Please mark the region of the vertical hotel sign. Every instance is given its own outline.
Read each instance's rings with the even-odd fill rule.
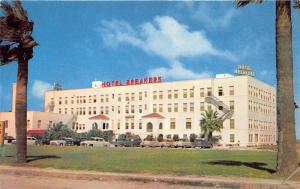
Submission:
[[[255,77],[256,74],[252,71],[252,67],[251,66],[241,65],[237,67],[239,68],[235,70],[235,74],[241,75],[245,75]]]
[[[0,122],[0,143],[2,147],[4,145],[4,141],[5,127],[5,122],[1,121]]]

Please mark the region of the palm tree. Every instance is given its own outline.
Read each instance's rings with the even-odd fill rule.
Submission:
[[[293,73],[292,50],[292,32],[291,9],[291,2],[288,0],[277,0],[276,3],[276,67],[277,75],[276,73],[277,81],[277,117],[278,139],[277,168],[277,172],[282,175],[287,175],[294,171],[298,166],[296,148],[295,121],[294,89],[293,88]],[[235,2],[238,7],[244,6],[252,2],[261,4],[262,0],[236,0]],[[295,8],[300,8],[300,0],[295,0],[294,5]]]
[[[12,5],[5,1],[1,1],[1,7],[3,10],[4,15],[0,17],[0,67],[14,61],[18,60],[17,86],[16,93],[15,115],[16,133],[16,144],[17,148],[16,155],[16,161],[19,163],[26,163],[27,147],[26,131],[27,115],[27,92],[28,70],[28,60],[32,58],[33,54],[33,47],[37,45],[36,41],[32,38],[31,34],[33,29],[33,22],[28,20],[27,13],[22,6],[21,1],[15,0]]]
[[[212,135],[214,131],[221,131],[221,130],[223,126],[223,121],[218,115],[217,111],[213,111],[212,109],[207,109],[209,110],[205,110],[205,113],[202,113],[202,118],[200,122],[201,131],[204,132],[206,142],[207,141],[212,141]]]

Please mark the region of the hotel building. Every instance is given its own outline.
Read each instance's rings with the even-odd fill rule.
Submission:
[[[139,135],[142,139],[149,135],[156,137],[161,134],[166,138],[171,138],[176,134],[181,138],[188,138],[193,133],[198,135],[201,133],[200,122],[202,115],[206,109],[211,108],[217,111],[224,120],[221,132],[214,132],[214,135],[221,136],[221,144],[226,145],[238,144],[244,146],[271,144],[276,144],[276,97],[275,88],[251,77],[247,76],[234,76],[227,74],[220,74],[213,78],[197,80],[166,82],[162,82],[160,77],[128,80],[123,84],[119,81],[105,82],[96,81],[92,83],[92,88],[55,91],[47,91],[45,94],[45,112],[63,115],[73,116],[68,119],[73,121],[69,125],[72,129],[78,132],[85,132],[92,129],[109,130],[113,130],[115,134],[123,134],[128,132]]]

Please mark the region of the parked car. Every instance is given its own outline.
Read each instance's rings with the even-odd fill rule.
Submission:
[[[36,143],[37,139],[34,137],[27,137],[27,145],[36,145]],[[16,139],[13,139],[12,142],[12,144],[16,144]]]
[[[80,143],[80,146],[98,147],[109,147],[110,144],[103,139],[104,138],[96,137],[92,137],[88,140],[86,140]]]
[[[6,135],[5,140],[7,140],[7,143],[12,143],[13,140],[15,140],[15,138],[11,136],[7,136]]]
[[[66,144],[66,141],[64,140],[51,140],[50,143],[50,145],[63,146],[67,145]]]
[[[142,147],[161,147],[161,143],[157,141],[153,141],[143,140],[140,145]]]
[[[187,140],[183,139],[178,140],[180,141],[176,141],[174,147],[175,145],[175,148],[181,147],[182,148],[191,148],[192,147],[192,143]]]
[[[74,144],[74,139],[73,138],[69,138],[65,137],[61,139],[65,141],[66,141],[65,146],[73,146]]]
[[[73,145],[78,146],[80,146],[80,144],[83,140],[84,141],[88,139],[84,137],[80,138],[77,138],[73,139]]]
[[[113,141],[113,145],[116,147],[124,147],[125,141],[127,140],[123,139],[116,139],[114,143]]]
[[[192,143],[192,147],[197,148],[197,147],[200,148],[211,148],[213,147],[213,143],[205,140],[203,139],[194,139],[196,140]]]
[[[161,148],[165,147],[169,147],[170,148],[175,147],[176,142],[175,142],[172,140],[165,140],[161,142],[159,142],[159,147],[163,147]]]
[[[125,140],[124,142],[124,146],[127,147],[136,147],[140,146],[141,142],[141,139],[139,138],[131,138],[133,139]]]
[[[47,138],[43,138],[38,140],[34,143],[37,145],[49,145],[50,143],[50,139]]]

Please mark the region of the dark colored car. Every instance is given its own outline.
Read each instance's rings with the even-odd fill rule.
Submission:
[[[120,139],[116,139],[114,143],[113,141],[113,145],[116,147],[121,147],[125,146],[125,144],[126,140]]]
[[[87,138],[77,138],[73,139],[73,145],[78,146],[80,146],[80,142],[87,140]]]
[[[15,138],[11,136],[7,136],[6,135],[5,140],[7,140],[7,143],[12,143],[13,140],[15,140]]]
[[[212,148],[213,146],[212,142],[207,141],[203,139],[197,139],[192,143],[192,147],[194,148],[198,148],[196,147],[201,148]]]
[[[65,141],[66,141],[65,146],[73,146],[74,144],[74,139],[73,138],[69,138],[65,137],[61,139]]]
[[[124,141],[124,146],[127,147],[136,147],[140,146],[141,140],[142,139],[140,139],[134,138],[136,139],[132,139]]]

